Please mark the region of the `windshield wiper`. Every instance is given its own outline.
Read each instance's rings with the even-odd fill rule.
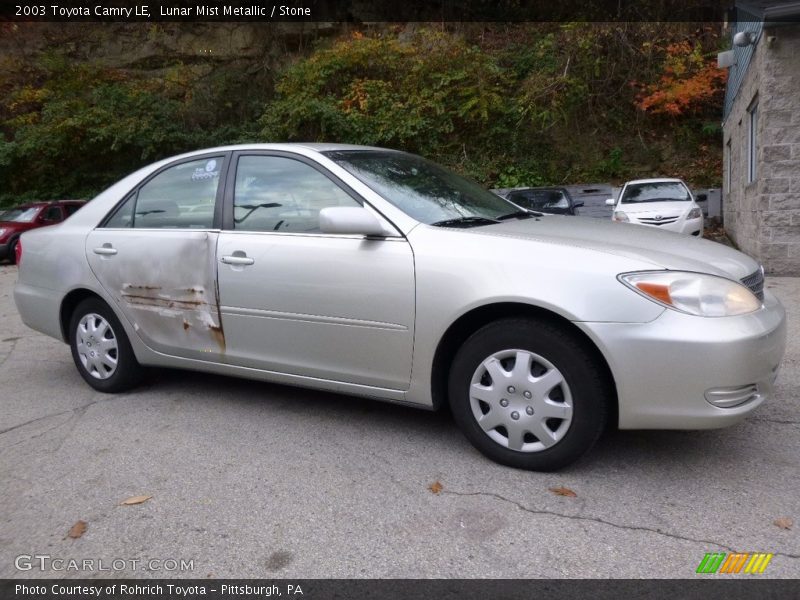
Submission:
[[[525,210],[514,211],[514,212],[503,215],[496,218],[499,221],[515,218],[520,219],[524,219],[543,216],[543,213],[537,211]]]
[[[498,220],[477,216],[467,216],[434,222],[430,225],[444,227],[464,227],[462,228],[477,226],[500,223]]]
[[[651,198],[653,199],[635,200],[623,200],[622,204],[647,203],[655,202],[659,202],[688,201],[688,198],[681,199],[669,198]]]
[[[251,215],[257,210],[261,208],[271,208],[282,207],[282,204],[273,202],[268,203],[252,204],[243,204],[237,205],[234,207],[247,210],[249,211],[243,216],[239,218],[234,218],[234,222],[238,224],[243,222]]]

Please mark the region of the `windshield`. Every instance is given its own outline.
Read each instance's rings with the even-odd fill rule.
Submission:
[[[19,208],[13,209],[3,212],[1,217],[3,221],[22,222],[30,223],[34,220],[39,210],[39,207],[23,207]]]
[[[520,213],[519,208],[483,188],[479,185],[418,156],[394,151],[366,150],[324,152],[325,154],[409,216],[423,223],[451,226],[477,226],[491,224],[499,218]]]
[[[620,203],[660,202],[667,201],[690,201],[691,197],[685,185],[681,182],[652,182],[650,183],[644,183],[630,184],[626,187],[623,195]]]

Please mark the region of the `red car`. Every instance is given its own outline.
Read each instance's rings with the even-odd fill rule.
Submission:
[[[9,259],[12,263],[16,262],[15,252],[19,236],[25,231],[36,228],[56,224],[61,222],[81,208],[86,202],[81,200],[62,200],[64,201],[34,202],[10,209],[0,214],[0,260]]]

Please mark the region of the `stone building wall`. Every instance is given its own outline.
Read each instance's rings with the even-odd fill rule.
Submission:
[[[724,218],[726,230],[743,251],[761,260],[769,274],[800,275],[800,24],[765,28],[757,44],[749,67],[730,113],[724,124]],[[758,103],[757,142],[757,175],[753,182],[748,183],[749,108],[757,97]]]

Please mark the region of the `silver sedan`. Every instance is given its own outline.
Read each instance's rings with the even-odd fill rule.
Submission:
[[[591,447],[608,424],[627,429],[701,429],[734,425],[770,397],[785,345],[785,310],[764,286],[761,266],[747,255],[713,242],[624,224],[528,212],[421,157],[390,150],[341,145],[273,144],[221,147],[170,158],[144,168],[107,189],[63,224],[24,233],[15,301],[26,325],[69,343],[79,374],[95,389],[113,394],[139,384],[146,366],[182,368],[316,388],[434,409],[448,402],[459,426],[476,449],[500,463],[526,469],[553,470],[575,461]]]

